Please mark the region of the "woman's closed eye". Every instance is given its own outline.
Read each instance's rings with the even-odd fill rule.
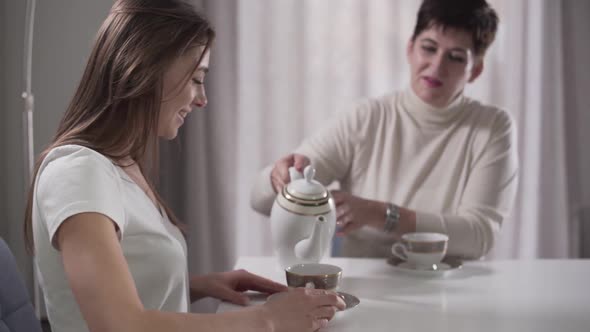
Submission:
[[[452,62],[464,63],[466,60],[465,56],[457,54],[451,53],[448,56],[449,60],[454,61]]]
[[[424,52],[429,53],[436,53],[437,50],[436,47],[425,45],[424,45],[421,47]]]
[[[203,85],[204,83],[204,79],[194,78],[192,80],[194,84],[199,85]]]

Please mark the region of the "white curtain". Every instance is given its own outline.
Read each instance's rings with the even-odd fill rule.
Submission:
[[[568,203],[565,121],[562,22],[561,1],[491,1],[502,19],[498,38],[488,54],[485,72],[475,84],[467,89],[467,93],[483,100],[507,108],[514,116],[518,124],[520,165],[520,186],[512,217],[504,222],[500,240],[490,257],[507,258],[568,257],[570,253],[570,214]]]
[[[190,225],[191,266],[195,272],[230,268],[239,255],[272,255],[269,221],[250,209],[249,194],[255,176],[260,169],[293,149],[325,121],[348,107],[359,98],[378,95],[407,86],[409,74],[405,54],[406,44],[411,35],[420,0],[248,0],[204,0],[206,9],[219,34],[214,48],[208,84],[210,104],[206,111],[190,119],[182,141],[182,165],[183,191],[181,215]],[[520,186],[513,214],[504,224],[500,240],[488,258],[572,257],[576,255],[572,244],[576,236],[572,223],[574,212],[582,202],[578,196],[583,181],[567,181],[571,155],[581,156],[578,149],[572,153],[569,127],[584,128],[564,110],[571,92],[565,89],[566,84],[582,73],[571,68],[589,67],[587,58],[579,58],[575,62],[565,61],[569,45],[578,44],[587,34],[567,34],[563,28],[572,22],[564,20],[563,7],[574,13],[577,8],[589,9],[582,1],[524,0],[491,0],[491,4],[499,13],[501,22],[496,41],[487,54],[484,74],[466,89],[467,95],[504,107],[511,112],[518,123],[520,162]],[[588,97],[577,94],[577,106],[583,105]],[[589,159],[587,153],[585,159],[575,159],[578,166]],[[588,15],[577,15],[579,21]]]

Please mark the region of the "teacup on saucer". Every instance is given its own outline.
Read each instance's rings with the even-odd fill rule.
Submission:
[[[285,269],[287,284],[290,287],[302,287],[331,290],[336,290],[340,282],[342,274],[342,269],[339,267],[334,265],[317,263],[304,263],[302,264],[297,264],[290,266]]]
[[[402,273],[414,276],[427,277],[438,277],[445,276],[451,273],[455,272],[461,268],[463,264],[461,260],[451,257],[446,257],[440,262],[427,267],[422,265],[416,265],[395,256],[393,256],[387,259],[387,263],[392,266],[398,271]]]
[[[414,266],[417,266],[424,269],[430,269],[434,266],[442,261],[446,254],[449,238],[446,234],[430,232],[415,232],[402,235],[401,240],[392,246],[392,254]]]

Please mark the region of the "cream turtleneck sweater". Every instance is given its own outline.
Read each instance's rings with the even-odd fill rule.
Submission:
[[[364,101],[304,142],[295,152],[308,156],[317,171],[316,178],[325,185],[339,180],[342,189],[362,198],[390,202],[416,211],[417,217],[416,223],[417,231],[439,232],[450,235],[448,254],[468,258],[482,258],[493,246],[503,221],[511,209],[516,193],[518,178],[518,164],[515,125],[507,112],[492,106],[485,105],[461,95],[447,108],[435,108],[425,103],[409,88],[404,91]],[[362,257],[388,257],[394,239],[380,230],[365,227],[345,237],[342,250],[345,256]],[[260,173],[252,190],[251,201],[253,209],[268,215],[276,195],[271,186],[269,166]]]

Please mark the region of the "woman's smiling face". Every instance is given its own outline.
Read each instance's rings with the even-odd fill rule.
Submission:
[[[161,105],[158,126],[158,136],[167,139],[173,139],[178,135],[178,130],[183,123],[187,115],[192,111],[193,107],[202,108],[206,106],[207,101],[204,84],[204,80],[208,71],[210,54],[209,50],[206,51],[197,67],[195,68],[199,60],[204,49],[203,47],[197,47],[190,50],[185,54],[176,59],[164,74],[163,81],[163,99]]]
[[[421,32],[421,33],[408,43],[407,56],[411,71],[411,86],[415,94],[425,102],[436,107],[445,107],[451,103],[457,95],[461,93],[467,83],[477,79],[483,68],[482,57],[474,56],[472,37],[469,32],[452,28],[442,28],[438,26],[433,26]]]

